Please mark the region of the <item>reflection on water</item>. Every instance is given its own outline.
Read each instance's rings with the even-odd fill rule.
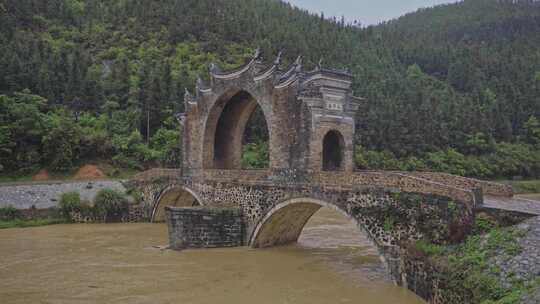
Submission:
[[[423,302],[407,290],[394,286],[384,279],[384,272],[373,247],[364,239],[359,239],[354,226],[332,212],[325,209],[314,216],[304,231],[298,245],[260,250],[245,248],[175,251],[159,249],[167,242],[166,226],[157,224],[73,225],[63,225],[24,229],[0,230],[0,303],[212,303],[265,304],[342,303],[410,304]]]
[[[359,233],[359,230],[354,223],[335,211],[325,208],[323,208],[313,216],[307,224],[302,233],[297,246],[304,248],[309,250],[309,254],[318,256],[334,270],[346,276],[351,280],[357,281],[357,284],[366,285],[374,282],[379,283],[386,281],[387,283],[391,282],[377,252],[376,248],[373,244],[363,233]]]

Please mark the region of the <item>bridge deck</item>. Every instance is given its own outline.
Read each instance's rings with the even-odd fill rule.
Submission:
[[[540,215],[540,201],[533,200],[519,197],[504,197],[488,196],[484,196],[484,203],[478,207],[482,208],[502,210],[518,212],[533,215]]]

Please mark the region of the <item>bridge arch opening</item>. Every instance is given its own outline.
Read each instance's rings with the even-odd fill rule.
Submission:
[[[164,190],[157,199],[152,211],[151,221],[155,223],[165,222],[165,207],[186,207],[201,206],[200,200],[196,194],[192,191],[187,188],[179,186],[173,186]]]
[[[258,102],[253,95],[244,90],[227,92],[220,97],[210,111],[206,125],[203,152],[203,167],[206,169],[231,169],[254,168],[267,168],[269,163],[268,146],[269,130],[266,118]],[[247,152],[251,152],[251,157],[256,159],[244,160],[244,151],[247,147]]]
[[[302,198],[300,199],[294,199],[280,204],[271,209],[255,228],[251,236],[249,243],[251,247],[258,248],[263,248],[291,244],[297,242],[310,219],[322,208],[330,209],[338,213],[348,220],[354,223],[355,229],[357,230],[359,239],[363,236],[367,237],[367,240],[372,247],[379,251],[379,247],[366,230],[351,216],[345,211],[333,204],[319,200],[308,198]]]
[[[323,154],[322,163],[323,171],[339,171],[343,170],[344,149],[345,143],[343,136],[341,133],[335,130],[331,130],[327,132],[323,139]]]

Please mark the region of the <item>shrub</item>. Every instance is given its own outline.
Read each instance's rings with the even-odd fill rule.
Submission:
[[[123,194],[111,189],[101,189],[98,193],[94,200],[94,210],[96,217],[102,219],[106,222],[120,221],[123,215],[127,213],[129,209],[129,205],[128,201]]]
[[[445,247],[444,247],[440,245],[433,244],[423,240],[420,240],[416,242],[415,246],[417,250],[428,256],[441,255],[445,252]]]
[[[481,234],[486,233],[491,231],[495,228],[497,227],[497,223],[492,219],[482,214],[480,214],[476,216],[476,217],[473,230],[477,234]]]
[[[82,206],[80,198],[80,194],[77,192],[69,192],[61,194],[61,197],[59,205],[61,214],[66,219],[71,220],[71,216],[72,212],[80,212],[82,208]]]
[[[0,208],[0,220],[13,220],[18,219],[22,217],[21,211],[12,206],[6,206],[8,207],[4,207]]]
[[[250,169],[254,169],[267,168],[269,164],[269,150],[267,142],[260,142],[258,143],[251,143],[244,145],[243,150],[242,160],[242,164],[243,168]]]
[[[403,165],[395,156],[392,152],[388,151],[377,152],[379,151],[365,150],[362,146],[357,146],[355,154],[355,161],[357,166],[362,169],[377,170],[400,170]]]

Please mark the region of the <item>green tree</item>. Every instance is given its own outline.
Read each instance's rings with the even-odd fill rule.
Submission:
[[[79,157],[79,148],[81,136],[81,132],[79,127],[69,113],[63,110],[59,110],[48,114],[46,118],[46,130],[42,140],[43,150],[43,154],[46,162],[53,171],[66,171],[72,168],[75,162]]]

